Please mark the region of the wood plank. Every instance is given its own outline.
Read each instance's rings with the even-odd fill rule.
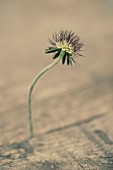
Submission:
[[[0,3],[0,69],[1,67],[0,76],[0,170],[113,170],[113,60],[112,56],[113,52],[113,2],[111,1],[71,0],[62,0],[52,1],[48,0],[28,1],[29,0],[19,1],[6,0]],[[46,45],[44,44],[50,33],[61,28],[70,29],[77,31],[76,33],[80,35],[85,44],[83,53],[86,57],[78,59],[75,57],[77,63],[78,60],[81,66],[71,67],[62,66],[61,63],[45,76],[41,79],[34,90],[32,108],[33,106],[33,120],[35,132],[35,137],[29,140],[28,114],[27,107],[27,101],[29,85],[36,74],[47,65],[51,62],[50,58],[44,56],[43,51]]]

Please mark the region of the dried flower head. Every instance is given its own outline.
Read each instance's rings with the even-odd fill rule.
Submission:
[[[67,62],[68,66],[70,64],[71,66],[73,61],[75,64],[75,61],[73,57],[73,56],[78,55],[78,56],[82,56],[79,52],[81,48],[83,45],[83,43],[77,35],[75,35],[75,33],[71,31],[61,31],[58,33],[54,33],[52,38],[54,39],[49,39],[49,43],[52,45],[46,49],[45,52],[46,53],[54,53],[53,59],[58,58],[58,57],[62,58],[62,64],[64,64],[67,58]]]

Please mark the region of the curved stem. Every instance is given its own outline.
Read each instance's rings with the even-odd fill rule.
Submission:
[[[54,66],[58,63],[60,63],[58,62],[62,59],[60,58],[58,58],[46,67],[36,76],[31,85],[29,92],[28,101],[28,105],[29,119],[29,123],[30,133],[30,137],[33,137],[34,135],[33,127],[32,118],[32,110],[31,106],[32,96],[32,92],[34,87],[38,80],[43,74]]]

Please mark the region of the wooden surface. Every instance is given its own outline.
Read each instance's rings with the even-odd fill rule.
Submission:
[[[47,0],[46,2],[43,0],[36,1],[24,0],[17,1],[13,0],[7,0],[5,1],[0,1],[0,77],[0,170],[113,170],[113,2],[105,0],[101,1],[95,0],[79,0],[66,0],[58,1]],[[33,98],[33,117],[35,133],[35,137],[29,140],[29,130],[28,121],[27,102],[28,92],[30,83],[38,72],[51,62],[53,56],[44,54],[44,49],[48,46],[47,41],[51,33],[61,29],[71,29],[80,35],[85,44],[83,53],[86,57],[77,59],[78,64],[74,67],[63,66],[60,64],[44,75],[34,89]]]

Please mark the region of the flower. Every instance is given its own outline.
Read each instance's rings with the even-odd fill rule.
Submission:
[[[46,53],[54,53],[53,59],[60,57],[62,60],[62,64],[64,64],[67,58],[67,63],[68,65],[70,64],[71,66],[73,61],[75,64],[75,61],[73,57],[74,56],[79,55],[77,56],[82,56],[79,52],[81,48],[83,45],[83,43],[77,35],[75,35],[75,33],[71,31],[67,31],[67,30],[65,31],[61,31],[58,33],[55,32],[52,36],[52,39],[49,39],[49,43],[52,45],[46,49],[45,52]]]

